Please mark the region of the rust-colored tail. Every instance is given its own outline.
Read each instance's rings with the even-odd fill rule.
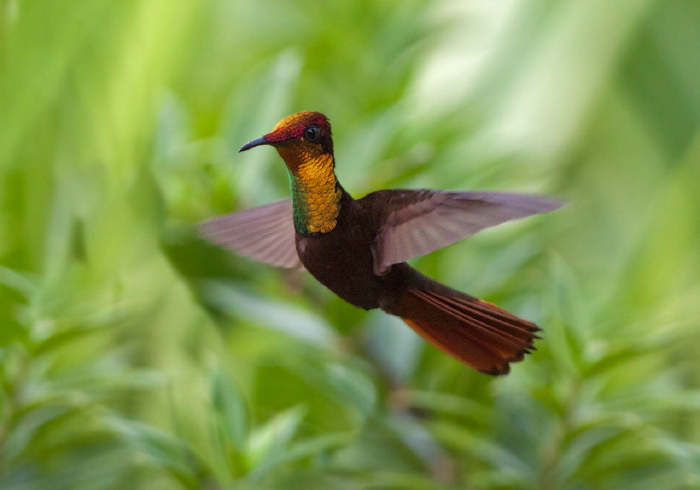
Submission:
[[[448,354],[477,370],[492,375],[504,375],[510,371],[509,363],[523,360],[525,354],[535,349],[532,341],[539,337],[534,333],[540,330],[536,325],[520,318],[488,302],[467,295],[445,287],[446,291],[439,292],[408,289],[402,293],[400,300],[401,319],[426,340]]]

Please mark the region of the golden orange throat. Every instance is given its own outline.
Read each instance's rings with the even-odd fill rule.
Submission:
[[[296,167],[289,166],[293,203],[295,226],[298,232],[306,234],[313,233],[325,233],[335,229],[340,211],[340,203],[342,192],[334,172],[334,164],[332,155],[326,154],[321,154],[305,160]]]

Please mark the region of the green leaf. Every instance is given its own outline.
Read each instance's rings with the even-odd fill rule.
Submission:
[[[252,468],[250,478],[261,479],[265,474],[284,461],[290,442],[295,436],[306,411],[303,407],[295,407],[276,415],[263,426],[254,431],[250,438],[248,451],[246,455],[249,467]]]

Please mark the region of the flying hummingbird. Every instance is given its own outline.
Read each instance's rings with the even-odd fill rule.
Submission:
[[[378,308],[399,317],[428,342],[474,369],[492,375],[508,374],[510,362],[521,361],[532,349],[539,327],[492,304],[448,287],[422,274],[406,263],[408,259],[424,255],[470,236],[485,228],[559,208],[564,203],[550,198],[521,194],[493,192],[451,192],[421,189],[379,190],[355,200],[336,179],[331,126],[326,116],[316,112],[301,112],[286,117],[269,133],[244,145],[240,152],[262,145],[273,146],[285,162],[290,176],[292,198],[208,220],[201,225],[202,235],[211,242],[257,261],[287,268],[304,268],[320,282],[344,300],[366,310]]]

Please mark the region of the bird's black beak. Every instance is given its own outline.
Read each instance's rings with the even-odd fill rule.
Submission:
[[[239,152],[242,152],[261,145],[269,145],[270,143],[271,142],[264,138],[266,137],[263,137],[256,139],[249,142],[244,145],[240,148]]]

